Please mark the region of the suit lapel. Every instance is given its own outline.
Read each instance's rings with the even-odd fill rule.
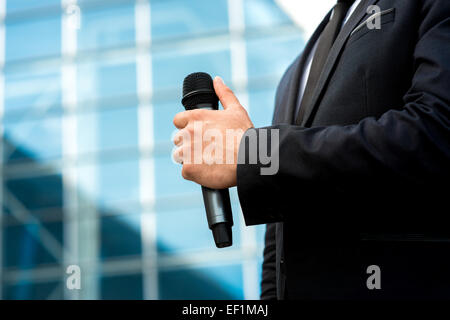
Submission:
[[[319,98],[328,80],[331,75],[335,65],[346,42],[352,31],[361,21],[366,14],[367,7],[372,4],[378,2],[378,0],[363,0],[358,6],[339,34],[331,50],[327,61],[321,74],[317,87],[315,91],[310,105],[304,107],[308,108],[304,111],[304,116],[296,119],[295,123],[302,126],[307,126],[310,119],[316,108],[319,101]]]
[[[308,41],[300,57],[296,59],[296,60],[292,66],[291,76],[290,74],[289,79],[288,89],[286,94],[287,100],[285,106],[278,106],[278,112],[282,113],[276,116],[276,123],[284,123],[293,124],[295,117],[295,112],[298,99],[300,82],[305,66],[308,57],[318,38],[322,32],[329,20],[331,15],[331,10],[315,31]]]

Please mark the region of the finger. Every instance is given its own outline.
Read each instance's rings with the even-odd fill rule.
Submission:
[[[188,138],[190,142],[190,136],[188,130],[186,130],[186,128],[180,130],[174,135],[173,140],[174,145],[179,146],[180,146],[184,143],[183,142],[188,140]]]
[[[172,155],[173,160],[177,163],[182,164],[183,164],[183,148],[181,147],[179,147],[175,149]]]
[[[173,123],[177,129],[183,129],[188,124],[189,120],[189,113],[188,111],[184,111],[176,114],[173,120]]]
[[[239,101],[230,88],[224,84],[223,80],[220,77],[216,76],[213,82],[215,91],[225,110],[230,108],[237,107],[241,106]]]

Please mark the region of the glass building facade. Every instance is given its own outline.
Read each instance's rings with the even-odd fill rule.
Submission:
[[[0,57],[1,173],[0,202],[3,210],[0,216],[0,298],[7,299],[258,299],[265,226],[245,227],[235,188],[231,190],[235,224],[233,228],[234,246],[224,249],[216,249],[206,222],[200,186],[182,179],[180,166],[171,161],[174,114],[183,110],[180,102],[182,80],[191,72],[202,71],[221,76],[232,88],[249,112],[255,126],[266,126],[271,122],[275,89],[282,73],[304,46],[302,32],[273,0],[1,0],[0,5]],[[78,265],[81,271],[81,289],[69,290],[67,267]]]

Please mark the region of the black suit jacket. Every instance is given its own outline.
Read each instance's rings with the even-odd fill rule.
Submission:
[[[239,164],[237,169],[238,193],[247,225],[267,224],[261,298],[326,299],[359,299],[450,298],[450,226],[448,222],[449,209],[450,143],[450,0],[363,0],[340,33],[330,53],[311,104],[307,107],[304,117],[295,120],[294,111],[298,101],[299,81],[308,54],[329,19],[329,14],[314,34],[303,52],[287,70],[278,87],[273,125],[265,129],[279,129],[279,172],[274,175],[260,175],[261,164]],[[366,13],[367,6],[375,4],[382,8],[381,29],[357,28],[371,15]],[[378,265],[381,271],[381,289],[369,290],[366,284],[368,278],[367,267]],[[249,129],[241,143],[239,156],[248,151],[247,137],[254,130],[259,138],[260,129]]]

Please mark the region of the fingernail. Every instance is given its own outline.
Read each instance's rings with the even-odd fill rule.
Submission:
[[[224,82],[221,77],[217,76],[216,75],[215,80],[222,84],[224,84]]]

